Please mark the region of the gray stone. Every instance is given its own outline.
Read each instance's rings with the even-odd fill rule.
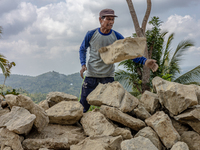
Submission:
[[[160,138],[162,142],[165,146],[165,147],[170,148],[178,141],[180,140],[180,136],[173,126],[171,121],[167,114],[166,115],[163,111],[159,111],[157,112],[149,118],[144,121],[148,124],[147,125],[153,128]]]
[[[45,110],[49,109],[49,105],[47,100],[43,100],[45,101],[41,101],[38,105]]]
[[[185,131],[181,136],[181,141],[185,142],[188,146],[189,148],[189,150],[200,150],[200,135],[197,133],[193,131]]]
[[[138,119],[139,118],[143,120],[147,119],[147,118],[151,117],[151,114],[145,109],[146,108],[142,106],[144,105],[139,104],[134,110],[134,112]]]
[[[75,101],[62,101],[53,106],[47,110],[46,111],[47,114],[49,118],[50,123],[60,124],[65,125],[73,124],[77,122],[82,117],[83,113],[83,106],[79,103],[81,102]]]
[[[191,86],[179,84],[180,83],[170,82],[165,80],[159,77],[155,77],[152,81],[155,90],[156,90],[159,97],[159,99],[160,103],[164,106],[174,115],[178,115],[189,107],[193,106],[198,104],[197,96],[196,95],[195,88]]]
[[[65,92],[49,92],[51,93],[47,94],[46,100],[48,101],[49,107],[51,107],[56,104],[62,101],[78,101],[78,98],[76,96],[64,93]]]
[[[121,144],[121,146],[122,150],[158,150],[156,146],[147,138],[140,136],[139,137],[133,138],[129,140],[124,140]]]
[[[182,142],[179,142],[175,143],[171,149],[172,150],[189,150],[189,149],[186,143]]]
[[[160,107],[158,95],[154,93],[147,91],[145,91],[142,95],[139,101],[141,102],[143,106],[150,114],[154,114],[157,109],[158,111],[159,105]]]
[[[16,134],[12,132],[5,128],[0,128],[0,143],[1,145],[5,145],[11,147],[12,149],[13,150],[23,150],[20,140],[19,136]]]
[[[138,104],[138,99],[133,96],[125,90],[121,84],[119,82],[115,81],[116,82],[105,84],[100,84],[88,95],[87,100],[89,104],[97,106],[105,105],[112,106],[118,108],[123,112],[129,112],[133,110]]]
[[[134,138],[137,137],[141,136],[149,139],[158,149],[158,150],[162,150],[163,148],[161,141],[160,141],[158,136],[156,132],[150,127],[146,127],[142,129],[134,136]]]
[[[1,115],[0,122],[0,127],[5,127],[9,130],[17,134],[28,134],[32,128],[34,122],[36,118],[37,117],[33,114],[29,114],[31,113],[27,110],[23,108],[15,106],[13,106],[10,112],[2,116]]]
[[[78,143],[86,138],[84,134],[82,129],[80,127],[72,126],[65,126],[49,124],[48,126],[44,128],[44,130],[40,133],[32,131],[30,133],[22,143],[23,147],[27,150],[37,150],[40,148],[45,148],[43,147],[50,149],[69,149],[70,146]]]
[[[44,127],[48,125],[49,121],[49,119],[45,111],[39,106],[32,101],[31,98],[23,95],[19,95],[17,96],[9,94],[10,95],[6,95],[6,101],[10,107],[11,109],[13,106],[17,106],[22,107],[28,110],[30,113],[35,115],[36,117],[35,122],[34,120],[34,125],[40,133],[42,131]]]
[[[101,57],[105,64],[111,64],[122,61],[128,59],[133,59],[138,57],[142,57],[144,54],[144,52],[146,44],[146,38],[141,37],[133,38],[132,38],[129,37],[124,39],[115,41],[114,43],[108,46],[100,48],[99,51]]]
[[[106,136],[91,136],[93,137],[89,137],[85,139],[76,145],[72,145],[70,148],[70,150],[94,150],[92,149],[99,150],[121,150],[120,144],[122,141],[122,137],[120,136],[116,137]]]
[[[107,105],[102,105],[100,109],[101,113],[102,113],[108,118],[112,120],[120,123],[136,131],[138,131],[146,126],[144,122],[142,120],[138,119],[135,118],[127,114],[122,112],[118,109],[113,107],[105,106]]]

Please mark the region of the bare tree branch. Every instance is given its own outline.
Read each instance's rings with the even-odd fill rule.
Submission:
[[[151,0],[147,0],[147,9],[145,15],[143,19],[142,26],[143,33],[145,36],[146,27],[148,19],[150,15],[151,9]]]

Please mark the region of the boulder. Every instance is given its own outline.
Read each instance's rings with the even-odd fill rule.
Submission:
[[[163,150],[163,147],[161,142],[156,132],[150,127],[146,127],[142,129],[134,136],[134,138],[137,137],[141,136],[142,137],[148,138],[158,149],[159,150]]]
[[[86,134],[86,135],[91,136],[115,136],[122,135],[123,139],[128,139],[132,138],[131,132],[128,130],[122,128],[116,127],[110,122],[109,122],[103,114],[98,111],[100,110],[94,110],[83,114],[83,116],[81,120],[81,123]]]
[[[142,37],[132,38],[129,37],[124,39],[115,41],[114,43],[108,46],[100,48],[99,51],[101,57],[105,64],[111,64],[122,61],[128,59],[133,59],[138,57],[142,57],[144,54],[144,52],[146,44],[146,38]]]
[[[20,140],[19,135],[16,134],[12,132],[5,128],[0,128],[0,142],[1,146],[5,145],[11,147],[12,149],[13,150],[23,150]]]
[[[10,112],[9,108],[4,108],[4,110],[1,106],[0,109],[0,117],[5,114],[9,113]]]
[[[49,119],[45,111],[39,106],[32,101],[31,98],[23,95],[14,96],[16,95],[8,94],[10,95],[6,95],[6,101],[10,107],[11,109],[13,106],[17,106],[22,107],[28,110],[30,113],[35,115],[36,117],[35,122],[34,120],[34,125],[40,133],[42,131],[44,127],[48,125],[49,121]]]
[[[146,107],[142,107],[144,106],[140,104],[133,110],[134,112],[134,114],[138,117],[136,118],[141,118],[139,119],[144,120],[150,117],[152,115],[144,108]]]
[[[178,141],[180,140],[180,136],[173,126],[171,121],[168,115],[166,114],[162,111],[159,111],[157,112],[149,118],[145,120],[146,124],[151,127],[153,128],[160,138],[162,142],[165,146],[165,147],[170,148]]]
[[[40,148],[45,148],[43,147],[50,149],[69,149],[70,146],[78,143],[86,138],[84,134],[82,129],[80,127],[72,126],[65,126],[49,124],[48,126],[44,128],[44,130],[40,133],[32,131],[30,133],[23,142],[22,144],[25,149],[28,150],[37,150]]]
[[[188,131],[189,131],[189,127],[181,123],[180,123],[174,119],[172,118],[171,117],[172,124],[173,126],[179,134],[180,135],[182,135],[183,132]]]
[[[62,101],[78,101],[78,98],[76,96],[64,93],[65,92],[49,92],[51,93],[47,94],[46,100],[48,101],[49,107],[51,107],[56,104]]]
[[[23,108],[17,106],[13,106],[10,112],[2,116],[1,115],[0,122],[0,127],[5,127],[9,130],[17,134],[28,134],[32,128],[34,122],[36,118],[37,117],[33,114],[29,114],[31,113],[27,110]]]
[[[136,131],[138,131],[146,126],[144,122],[142,120],[138,119],[135,118],[127,114],[122,112],[118,109],[116,108],[103,105],[102,105],[100,109],[101,113],[105,115],[108,118],[112,120],[120,123]]]
[[[178,83],[167,81],[159,77],[155,77],[152,81],[155,90],[156,90],[159,97],[159,99],[160,103],[164,106],[174,115],[178,115],[189,107],[199,104],[198,103],[197,97],[196,94],[194,86],[192,89],[192,86],[184,85]]]
[[[189,150],[189,149],[186,143],[182,142],[179,142],[175,143],[171,149],[172,150]]]
[[[2,150],[12,150],[11,147],[6,147]]]
[[[46,111],[47,114],[49,118],[50,123],[60,124],[62,125],[73,124],[77,122],[82,117],[83,113],[83,106],[77,101],[61,101],[47,110]]]
[[[121,144],[121,149],[124,150],[158,150],[156,146],[147,138],[140,136],[139,137],[133,138],[129,140],[124,140]]]
[[[142,105],[150,114],[154,114],[157,109],[158,111],[159,105],[160,107],[158,95],[154,93],[147,91],[145,91],[142,95],[139,101],[141,101],[139,102],[143,104]]]
[[[188,146],[189,148],[189,150],[200,150],[200,135],[197,133],[193,131],[185,131],[181,136],[181,141],[185,142]]]
[[[200,105],[197,105],[192,108],[188,109],[181,114],[177,116],[173,117],[177,120],[183,123],[187,124],[192,127],[194,131],[198,132],[200,135]]]
[[[90,137],[89,137],[85,139],[76,145],[72,145],[70,148],[70,150],[91,150],[95,148],[95,150],[121,150],[120,144],[122,141],[122,137],[120,136],[115,137],[109,136],[92,136]]]
[[[123,112],[129,112],[133,110],[138,104],[138,99],[133,96],[125,90],[121,84],[118,82],[116,81],[111,83],[105,84],[100,84],[88,95],[87,100],[89,104],[97,106],[105,105],[112,106],[118,108]],[[110,94],[111,93],[113,94]]]
[[[45,101],[41,101],[38,105],[45,110],[49,109],[49,105],[47,100],[43,100]]]

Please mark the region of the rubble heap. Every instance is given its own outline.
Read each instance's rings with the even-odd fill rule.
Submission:
[[[5,100],[8,106],[4,108],[0,108],[0,142],[1,150],[63,150],[61,149],[70,150],[134,150],[200,150],[200,86],[194,85],[184,85],[177,83],[164,80],[156,76],[152,81],[156,94],[145,90],[140,99],[135,97],[126,91],[119,82],[115,82],[106,84],[99,84],[95,90],[86,98],[91,105],[100,106],[100,108],[83,114],[83,106],[78,102],[78,98],[72,95],[59,92],[52,92],[48,94],[46,100],[42,101],[39,105],[33,103],[29,97],[22,95],[6,95]]]

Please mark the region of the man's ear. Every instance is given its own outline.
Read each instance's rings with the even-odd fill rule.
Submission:
[[[102,21],[101,17],[100,16],[99,19],[100,25]]]

